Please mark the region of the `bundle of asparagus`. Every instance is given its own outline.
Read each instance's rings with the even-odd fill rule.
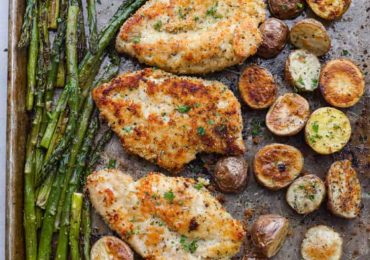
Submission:
[[[82,0],[28,0],[19,44],[19,48],[28,48],[27,83],[26,108],[32,116],[31,130],[27,140],[26,157],[24,171],[24,222],[26,258],[31,259],[67,259],[69,254],[72,259],[81,259],[80,243],[83,245],[82,254],[84,259],[89,259],[91,230],[89,201],[82,193],[85,178],[94,168],[99,158],[99,154],[112,136],[111,130],[105,131],[99,140],[94,140],[99,127],[97,113],[90,93],[93,87],[113,78],[118,72],[120,60],[115,54],[107,55],[111,42],[122,23],[146,1],[144,0],[129,0],[122,4],[107,25],[98,33],[96,10],[96,0],[86,0],[88,19],[89,37],[86,41]],[[65,85],[54,104],[55,86]],[[111,63],[99,74],[101,64],[107,56]],[[48,31],[57,29],[51,46]],[[57,235],[57,244],[56,251],[52,252],[53,235]],[[89,42],[89,49],[85,46]],[[96,80],[96,75],[100,75]]]

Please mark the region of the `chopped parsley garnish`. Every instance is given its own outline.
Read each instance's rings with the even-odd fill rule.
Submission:
[[[162,26],[162,21],[160,20],[156,22],[153,26],[153,27],[156,31],[160,31]]]
[[[181,19],[185,19],[185,16],[181,7],[180,9],[179,7],[178,11],[178,15]]]
[[[200,103],[195,103],[194,106],[195,108],[199,108],[200,107]]]
[[[203,136],[205,135],[205,129],[202,127],[198,127],[197,130],[198,135]]]
[[[301,75],[297,81],[299,84],[304,85],[304,82],[302,77],[301,78]]]
[[[253,119],[251,123],[252,129],[251,133],[253,137],[255,137],[261,134],[261,122],[255,119]]]
[[[132,38],[132,42],[136,44],[140,42],[141,38],[140,34],[139,36],[136,36]]]
[[[315,88],[316,87],[318,83],[318,79],[312,79],[312,87]]]
[[[344,56],[348,56],[349,55],[349,51],[344,49],[342,51],[342,55]]]
[[[315,199],[315,195],[311,194],[307,196],[309,197],[308,198],[312,201]]]
[[[336,130],[341,129],[341,128],[338,124],[334,124],[333,129]]]
[[[305,189],[305,186],[304,185],[299,185],[299,189],[303,189],[301,190]]]
[[[312,130],[317,134],[318,134],[319,126],[317,123],[317,121],[314,121],[312,125]]]
[[[174,200],[175,196],[173,192],[172,191],[171,189],[170,191],[166,192],[165,192],[163,197],[167,200],[172,204]]]
[[[195,16],[194,19],[194,21],[199,21],[200,18],[197,16]]]
[[[198,183],[194,185],[194,188],[198,190],[202,189],[204,185],[202,184],[204,183],[199,182]]]
[[[181,236],[180,240],[180,244],[181,244],[183,249],[188,252],[193,253],[197,250],[198,247],[197,242],[196,240],[190,241],[192,242],[187,242],[187,238],[185,236]]]
[[[181,105],[177,107],[176,110],[181,113],[186,113],[190,111],[191,107],[186,105]]]
[[[125,127],[124,126],[122,130],[127,133],[131,132],[132,128],[128,126]]]
[[[300,9],[301,9],[305,6],[301,3],[297,3],[297,7]]]
[[[211,7],[206,11],[206,15],[209,16],[211,16],[216,19],[221,18],[222,18],[222,15],[218,13],[217,14],[217,9],[218,3],[215,4],[215,5]]]
[[[215,124],[215,121],[211,119],[206,122],[209,122],[207,123],[211,125]]]
[[[116,166],[116,160],[114,159],[110,159],[107,166],[109,169],[115,168]]]

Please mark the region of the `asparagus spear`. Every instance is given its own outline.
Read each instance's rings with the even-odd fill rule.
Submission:
[[[146,0],[137,0],[135,1],[129,1],[121,6],[111,20],[106,28],[102,32],[100,35],[95,54],[88,52],[79,67],[79,76],[81,84],[80,86],[82,90],[88,86],[85,84],[91,76],[92,72],[97,61],[101,58],[112,39],[124,21],[128,19],[130,15],[146,2]]]
[[[88,16],[89,36],[89,49],[92,54],[95,54],[97,50],[98,35],[97,30],[97,24],[96,5],[96,0],[87,0],[87,10]]]
[[[65,132],[68,120],[67,114],[67,110],[65,110],[64,113],[62,113],[58,120],[57,124],[56,129],[51,139],[50,144],[47,151],[45,158],[45,160],[48,160],[58,142],[60,141],[63,136],[64,132]]]
[[[59,13],[60,5],[60,1],[58,0],[52,0],[49,2],[48,15],[48,28],[51,29],[57,29],[58,23]]]
[[[81,210],[83,199],[83,194],[81,193],[73,193],[72,197],[71,214],[71,222],[70,235],[71,257],[72,260],[80,260],[79,243],[79,233],[81,218]]]
[[[87,50],[87,44],[86,37],[84,20],[83,9],[82,1],[81,0],[77,0],[77,3],[80,9],[80,11],[78,15],[78,33],[77,31],[78,39],[77,45],[78,53],[78,63],[80,63],[86,54]]]
[[[54,231],[54,226],[57,210],[59,200],[64,179],[67,164],[69,160],[69,153],[64,154],[59,167],[58,172],[52,186],[52,191],[49,196],[47,202],[43,220],[40,236],[39,251],[38,260],[50,260],[52,236]]]
[[[27,0],[26,4],[26,8],[24,16],[24,18],[21,30],[21,34],[20,39],[18,43],[18,47],[21,48],[28,46],[30,42],[32,26],[34,18],[32,17],[37,16],[36,4],[36,0]]]
[[[32,110],[33,106],[36,82],[36,75],[38,55],[39,50],[38,47],[39,36],[38,29],[38,25],[37,8],[34,9],[36,9],[35,14],[32,19],[32,28],[30,45],[28,54],[27,75],[27,89],[26,108],[28,111]]]

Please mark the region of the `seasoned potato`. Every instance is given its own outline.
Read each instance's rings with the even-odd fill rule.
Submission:
[[[96,242],[93,246],[91,250],[91,259],[94,260],[134,260],[134,256],[132,251],[128,245],[120,239],[116,237],[112,236],[104,236]]]
[[[345,108],[350,107],[356,104],[364,94],[365,84],[364,76],[361,71],[354,63],[347,59],[336,59],[328,62],[324,65],[321,72],[320,81],[320,89],[323,96],[326,101],[333,106]]]
[[[260,57],[265,58],[272,58],[278,55],[284,47],[287,41],[289,33],[289,29],[285,22],[275,18],[269,18],[261,25],[259,29],[262,35],[263,40],[261,44],[258,49],[257,53]]]
[[[277,86],[271,73],[265,69],[257,65],[253,65],[246,68],[243,72],[240,78],[239,85],[239,90],[242,98],[251,108],[258,109],[263,109],[268,107],[272,105],[276,98],[277,92]]]
[[[352,168],[350,160],[344,160],[342,161],[337,161],[332,164],[329,170],[327,175],[326,180],[328,191],[328,207],[332,213],[340,217],[347,218],[354,218],[358,216],[360,212],[361,198],[361,186],[359,180],[358,180],[356,171]]]
[[[308,145],[315,151],[320,154],[331,154],[336,152],[342,149],[346,145],[350,138],[351,134],[351,127],[350,122],[346,115],[341,111],[331,107],[324,107],[316,110],[312,113],[306,125],[305,130],[305,138]]]
[[[296,50],[291,53],[286,61],[285,68],[285,78],[296,90],[301,91],[312,91],[318,87],[321,65],[317,57],[311,53],[305,50]]]
[[[270,108],[266,116],[266,125],[271,132],[277,135],[282,136],[290,136],[298,133],[304,126],[308,119],[310,113],[308,101],[300,95],[293,93],[288,93],[280,96]]]
[[[340,260],[342,253],[342,247],[343,241],[340,235],[332,229],[323,225],[319,225],[309,228],[305,234],[305,237],[302,243],[301,248],[301,253],[304,260]]]
[[[303,0],[269,0],[268,2],[270,10],[273,16],[277,17],[277,18],[285,20],[286,19],[291,19],[296,17],[300,14],[301,14],[304,9],[305,5],[305,1]]]
[[[214,178],[217,185],[220,190],[224,192],[231,193],[240,192],[246,186],[248,174],[248,165],[244,158],[240,157],[225,157],[227,158],[220,159],[217,163],[215,169]]]
[[[269,189],[274,190],[282,189],[290,184],[301,173],[303,166],[304,160],[302,155],[300,151],[294,147],[289,145],[275,143],[273,144],[267,145],[258,151],[255,156],[254,161],[254,173],[258,182]]]
[[[348,9],[351,3],[351,0],[307,0],[307,2],[310,7],[315,14],[324,19],[329,20],[333,20],[341,17]]]
[[[316,20],[311,18],[305,19],[298,22],[291,28],[290,35],[290,40],[292,44],[298,48],[307,50],[317,56],[321,56],[327,53],[330,49],[331,45],[331,41],[329,36],[323,24]]]
[[[289,223],[287,219],[279,215],[271,214],[260,216],[255,222],[252,227],[251,234],[252,240],[256,247],[259,248],[264,255],[269,258],[275,255],[279,250],[283,244],[285,240],[286,236],[288,232]]]
[[[310,174],[299,178],[294,181],[289,187],[286,194],[286,199],[289,205],[299,214],[306,214],[310,213],[319,208],[319,207],[324,199],[325,195],[325,184],[320,178],[315,175]]]

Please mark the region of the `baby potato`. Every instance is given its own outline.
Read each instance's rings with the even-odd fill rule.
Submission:
[[[266,116],[266,125],[269,130],[274,134],[281,136],[291,136],[296,134],[304,128],[304,126],[308,119],[310,113],[308,101],[300,95],[293,93],[287,93],[277,98],[275,102],[270,108]]]
[[[261,31],[263,41],[262,42],[258,49],[257,54],[261,57],[266,59],[275,57],[279,54],[286,44],[289,33],[289,29],[285,22],[275,18],[269,18],[259,27],[260,33]]]
[[[361,200],[361,186],[359,180],[358,180],[356,171],[352,168],[350,160],[343,160],[341,161],[337,161],[332,164],[329,170],[327,175],[326,180],[328,191],[328,207],[331,212],[337,216],[349,219],[354,218],[358,216],[360,212]]]
[[[268,2],[270,10],[273,16],[277,17],[277,18],[285,20],[286,19],[292,19],[296,17],[303,12],[305,5],[305,1],[303,0],[269,0]]]
[[[91,250],[91,259],[94,260],[109,260],[113,259],[122,260],[134,260],[134,256],[132,251],[128,245],[120,239],[116,237],[112,236],[105,236],[100,239],[96,241]]]
[[[323,96],[326,101],[330,104],[336,107],[346,108],[355,105],[360,99],[364,95],[365,83],[364,77],[360,69],[351,61],[347,59],[336,59],[328,62],[324,65],[321,72],[320,81],[320,89]]]
[[[283,144],[274,143],[274,144],[267,145],[259,150],[256,154],[254,160],[254,173],[258,182],[262,185],[269,189],[274,190],[278,190],[283,188],[289,185],[294,179],[298,177],[302,170],[304,161],[303,157],[300,151],[296,148],[292,146]]]
[[[291,28],[290,35],[290,42],[298,48],[307,50],[317,56],[321,56],[327,53],[330,49],[331,45],[331,41],[329,36],[323,24],[316,20],[311,18],[307,18],[309,19],[304,19],[298,22]]]
[[[251,65],[244,70],[240,78],[239,85],[239,90],[242,98],[251,108],[258,109],[263,109],[268,107],[272,105],[276,98],[277,92],[277,86],[275,82],[273,77],[269,71],[259,66],[255,65]]]
[[[251,230],[251,234],[252,240],[254,244],[265,256],[269,258],[275,255],[279,250],[282,246],[285,240],[286,236],[288,232],[289,223],[287,219],[279,215],[273,214],[260,216],[254,223]]]
[[[291,53],[286,61],[285,68],[285,77],[288,82],[298,91],[312,91],[316,89],[318,85],[320,74],[321,65],[317,57],[313,54],[305,50],[296,50]]]
[[[298,178],[290,185],[287,191],[286,196],[287,203],[299,214],[306,214],[310,213],[319,208],[324,199],[326,191],[325,190],[325,184],[320,178],[315,175],[310,174]]]
[[[225,157],[227,158],[220,159],[217,163],[215,169],[214,177],[217,187],[223,192],[230,193],[234,193],[239,192],[245,188],[247,182],[248,172],[248,165],[244,158],[240,157]]]
[[[305,234],[305,237],[301,245],[301,253],[304,260],[341,260],[343,240],[340,235],[331,228],[323,225],[319,225],[309,228]]]
[[[340,18],[348,9],[351,3],[351,0],[319,0],[321,1],[313,0],[307,0],[307,3],[314,13],[320,17],[327,20],[332,20]]]
[[[351,127],[350,122],[346,115],[341,111],[331,107],[323,107],[314,111],[311,115],[306,125],[305,130],[305,139],[307,144],[315,151],[320,154],[331,154],[339,151],[346,145],[350,138],[351,134]]]

